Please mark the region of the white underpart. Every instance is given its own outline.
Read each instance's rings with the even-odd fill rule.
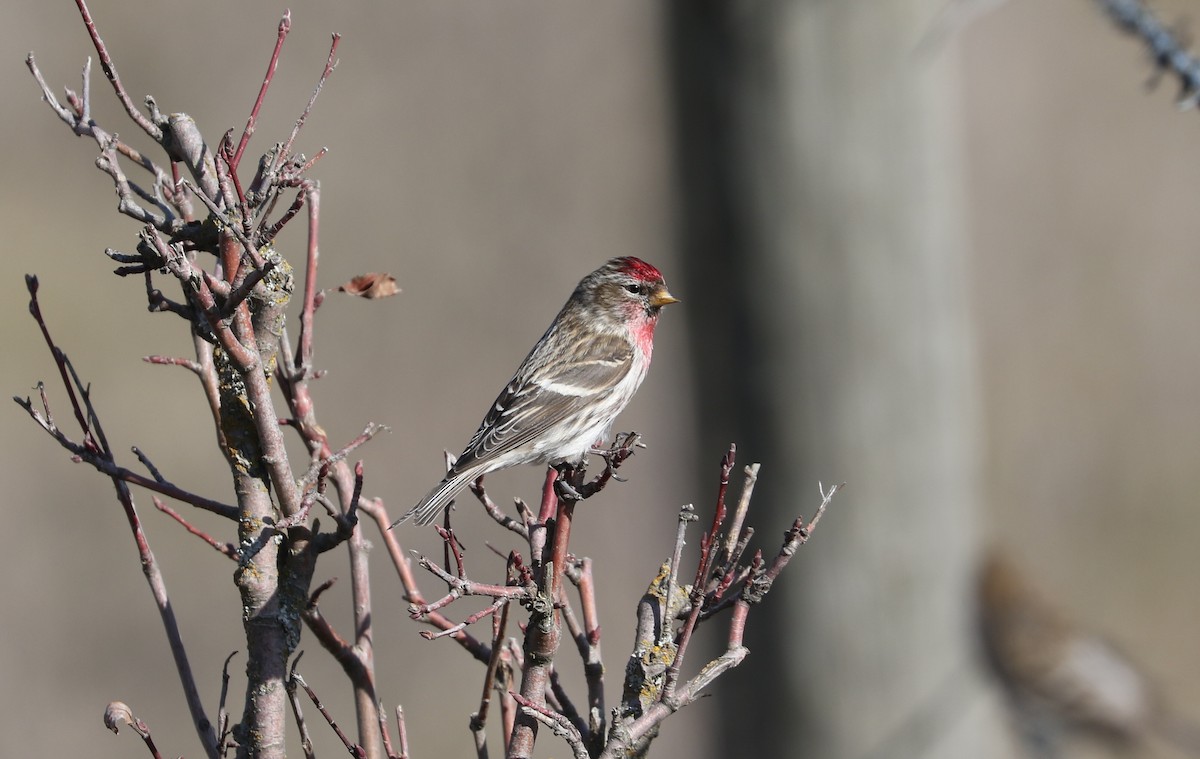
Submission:
[[[1127,730],[1134,731],[1149,718],[1151,699],[1140,676],[1126,660],[1101,641],[1086,638],[1077,640],[1069,646],[1061,663],[1049,674],[1057,690],[1067,698],[1073,709],[1106,722],[1120,725]]]

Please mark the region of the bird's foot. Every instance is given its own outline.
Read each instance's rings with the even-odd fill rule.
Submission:
[[[564,462],[554,466],[558,474],[554,484],[555,492],[560,500],[580,501],[587,497],[580,491],[585,470],[582,464],[576,465]]]
[[[556,494],[560,499],[578,501],[583,500],[585,496],[573,485],[566,480],[562,479],[558,479],[555,483],[555,488]]]
[[[627,480],[616,475],[615,471],[622,463],[633,455],[636,448],[646,448],[645,444],[640,442],[640,435],[634,431],[618,434],[608,449],[594,449],[589,452],[604,459],[606,467],[604,471],[600,476],[605,479],[612,478],[619,482],[623,482]]]

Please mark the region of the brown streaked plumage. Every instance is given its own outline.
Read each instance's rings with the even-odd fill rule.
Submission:
[[[651,362],[654,329],[662,306],[678,302],[668,291],[660,270],[636,257],[614,258],[584,278],[493,403],[473,437],[441,482],[392,526],[411,520],[422,526],[435,519],[462,487],[489,472],[524,464],[548,464],[579,461],[609,434],[612,423],[642,383]]]

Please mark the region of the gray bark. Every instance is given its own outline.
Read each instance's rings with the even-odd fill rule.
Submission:
[[[720,690],[725,755],[837,757],[998,757],[1006,744],[992,703],[974,672],[969,595],[979,513],[977,391],[967,285],[955,58],[944,50],[933,60],[912,51],[939,1],[815,2],[677,3],[672,16],[674,62],[678,80],[682,230],[700,388],[703,450],[720,451],[722,441],[737,439],[745,461],[760,460],[758,534],[773,543],[792,515],[817,505],[817,481],[850,483],[777,591],[750,624],[750,657]]]

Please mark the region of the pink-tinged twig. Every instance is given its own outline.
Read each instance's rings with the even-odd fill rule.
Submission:
[[[134,265],[120,267],[113,271],[117,276],[141,272],[145,285],[148,309],[154,313],[168,312],[176,314],[190,324],[195,322],[197,315],[194,308],[187,304],[174,301],[164,296],[161,290],[154,286],[153,273],[158,270],[140,256],[125,256],[108,247],[104,253],[118,262],[135,261]],[[194,371],[199,375],[199,365],[196,364]],[[169,360],[149,363],[173,363]],[[186,364],[181,363],[177,365],[193,368]]]
[[[547,475],[544,485],[542,514],[547,513],[546,503],[556,502],[553,538],[549,547],[550,556],[548,561],[543,548],[540,554],[534,553],[535,571],[539,565],[542,573],[540,591],[529,600],[530,615],[523,648],[526,656],[520,693],[533,706],[544,709],[552,670],[552,663],[560,643],[561,629],[554,607],[564,572],[575,504],[576,500],[558,497],[555,492],[556,476]],[[527,759],[531,757],[537,733],[538,719],[523,709],[517,716],[506,756],[510,759]],[[531,551],[535,550],[533,545],[536,532],[531,532]]]
[[[400,744],[400,750],[399,759],[408,759],[409,753],[406,723],[402,706],[397,705],[395,712],[397,723],[398,740]]]
[[[807,542],[836,494],[845,487],[845,483],[836,484],[826,491],[819,482],[819,491],[822,497],[822,501],[811,520],[806,524],[801,516],[797,518],[790,529],[785,534],[785,540],[774,560],[753,588],[742,593],[748,603],[754,604],[760,602],[799,548]]]
[[[550,688],[546,698],[547,708],[561,715],[574,726],[576,730],[586,741],[588,737],[587,732],[587,724],[580,715],[569,694],[563,686],[557,669],[551,667],[550,674]]]
[[[378,718],[380,734],[382,739],[383,747],[388,759],[397,759],[398,755],[395,753],[391,739],[388,724],[388,716],[381,701],[377,705]]]
[[[296,720],[301,739],[301,747],[306,759],[315,759],[315,753],[312,740],[297,692],[298,679],[296,671],[299,661],[303,655],[303,650],[292,661],[290,672],[286,685],[287,696]]]
[[[554,524],[554,540],[552,544],[551,564],[547,566],[549,581],[546,585],[546,592],[550,598],[558,598],[562,585],[562,581],[568,562],[568,548],[574,513],[575,502],[568,499],[560,499],[558,510]]]
[[[227,518],[236,520],[238,513],[236,507],[218,502],[181,489],[170,482],[150,478],[116,464],[111,458],[100,453],[94,441],[91,446],[71,440],[54,422],[45,399],[44,386],[40,382],[38,387],[43,399],[43,411],[35,410],[29,398],[13,397],[14,401],[28,412],[33,420],[57,441],[64,448],[72,453],[72,460],[78,463],[87,463],[101,473],[117,480],[136,485]]]
[[[257,121],[260,110],[276,71],[282,46],[290,30],[291,22],[290,10],[286,10],[279,23],[277,38],[264,78],[230,165],[230,171],[236,172],[248,143],[257,126]]]
[[[463,621],[449,628],[436,633],[428,631],[420,631],[420,635],[427,640],[434,640],[442,637],[453,636],[470,625],[475,623],[488,616],[492,616],[506,607],[508,599],[498,598],[486,608],[472,614]]]
[[[737,542],[742,532],[742,527],[750,504],[760,467],[760,463],[755,463],[745,468],[744,472],[745,476],[738,504],[729,525],[723,546],[723,556],[728,559],[734,555]],[[736,563],[737,559],[733,557],[732,561]]]
[[[134,106],[132,100],[122,85],[114,64],[103,41],[100,37],[85,0],[75,0],[95,49],[106,77],[110,82],[116,95],[124,107],[128,116],[148,135],[157,142],[161,142],[163,137],[162,131]]]
[[[524,586],[479,583],[464,577],[456,577],[424,556],[418,558],[419,565],[445,582],[450,589],[446,595],[431,603],[411,603],[408,610],[411,617],[416,620],[423,619],[433,612],[441,609],[458,599],[467,596],[486,596],[495,599],[508,599],[522,602],[538,594],[536,589]]]
[[[169,357],[156,355],[142,357],[145,362],[157,365],[167,365],[183,367],[196,374],[201,374],[201,367],[198,362],[180,357]]]
[[[589,748],[597,749],[605,734],[606,714],[604,695],[604,669],[600,645],[601,631],[596,602],[592,559],[584,557],[579,562],[576,583],[581,601],[583,624],[582,636],[575,637],[584,666],[585,680],[588,692],[588,728]]]
[[[749,568],[737,566],[755,533],[754,527],[743,527],[760,466],[756,463],[744,469],[744,481],[738,505],[734,511],[730,525],[715,557],[708,577],[705,596],[699,621],[704,621],[733,603],[734,599],[726,597],[727,590],[745,580]]]
[[[301,614],[303,620],[324,648],[331,653],[355,688],[365,692],[377,703],[373,672],[366,667],[356,648],[339,634],[322,614],[318,605],[319,597],[336,582],[336,578],[332,578],[315,589]]]
[[[501,526],[528,540],[529,536],[529,529],[526,523],[506,514],[496,505],[487,492],[483,484],[483,476],[468,485],[470,490],[484,507],[490,517]]]
[[[511,694],[516,679],[515,672],[523,667],[523,652],[520,645],[514,637],[510,637],[504,643],[501,653],[500,675],[497,685],[498,689],[501,694],[501,719],[503,727],[504,746],[507,748],[511,744],[516,722],[517,705]]]
[[[510,692],[510,696],[521,706],[523,713],[550,727],[557,736],[564,738],[572,750],[575,759],[589,759],[589,755],[582,736],[569,719],[562,715],[548,710],[542,705],[528,699],[518,693]]]
[[[190,203],[182,195],[167,187],[165,173],[151,161],[99,126],[90,116],[90,57],[84,67],[83,74],[84,85],[82,99],[67,89],[67,97],[70,107],[63,106],[54,95],[37,66],[33,53],[26,57],[26,63],[42,92],[43,98],[63,122],[78,136],[90,136],[101,150],[96,166],[110,176],[118,193],[118,211],[143,223],[152,223],[166,233],[175,234],[182,230],[186,219],[190,219]],[[155,186],[176,209],[178,213],[169,211],[157,197],[142,190],[129,180],[121,169],[118,154],[123,155],[142,166],[155,177]],[[135,199],[135,195],[155,204],[162,211],[158,215],[139,205]],[[181,133],[187,133],[186,127],[181,126]],[[193,135],[181,134],[187,138]]]
[[[177,512],[167,506],[157,497],[152,497],[152,501],[157,509],[174,519],[190,533],[204,541],[217,551],[227,557],[236,561],[238,557],[237,547],[231,542],[221,542],[191,524]]]
[[[328,148],[323,147],[302,165],[298,173],[301,174],[307,173],[316,163],[328,154]]]
[[[784,542],[769,569],[765,569],[761,551],[755,554],[742,590],[733,606],[725,652],[705,665],[696,676],[683,685],[668,692],[665,688],[659,700],[644,711],[641,716],[631,722],[614,727],[613,738],[600,755],[600,759],[615,759],[628,753],[649,740],[656,725],[672,713],[695,700],[705,688],[726,671],[739,665],[748,653],[743,641],[746,621],[751,606],[760,602],[800,546],[806,543],[834,496],[843,485],[837,485],[827,491],[821,486],[822,502],[811,520],[806,524],[801,516],[785,534]]]
[[[319,501],[330,515],[337,517],[337,512],[325,496],[329,466],[321,466],[318,470],[315,482],[304,484],[307,489],[302,497],[299,511],[280,520],[276,524],[276,530],[285,531],[297,525],[306,523],[312,506]]]
[[[714,556],[713,550],[726,516],[725,500],[730,474],[734,465],[736,449],[732,443],[721,463],[721,474],[713,520],[711,527],[701,538],[700,551],[700,559],[690,597],[691,608],[684,625],[676,637],[677,645],[675,656],[664,677],[662,699],[669,699],[673,696],[681,667],[702,609],[707,577],[711,569]]]
[[[229,732],[229,715],[226,705],[230,678],[229,671],[230,662],[237,653],[236,649],[229,654],[224,662],[222,669],[221,688],[219,702],[217,733],[217,745],[224,748]],[[222,757],[225,752],[222,748]]]
[[[212,759],[217,757],[216,735],[203,707],[162,574],[141,525],[128,484],[123,478],[112,475],[112,480],[135,541],[144,574],[159,611],[193,721],[206,753]],[[37,301],[38,284],[36,277],[27,277],[27,285],[30,295],[30,311],[40,327],[47,346],[58,366],[62,380],[68,391],[76,418],[83,430],[88,445],[78,447],[98,461],[102,461],[115,468],[112,452],[87,390],[76,374],[66,355],[52,338]],[[21,405],[62,443],[65,437],[53,424],[43,390],[44,418],[34,410],[27,398]]]
[[[221,203],[227,212],[237,211],[236,217],[243,234],[249,235],[252,230],[250,209],[233,163],[232,146],[232,129],[228,129],[218,144],[215,164]],[[227,260],[225,274],[227,280],[232,282],[237,275],[237,266],[229,266]]]
[[[704,665],[695,676],[668,689],[665,680],[657,699],[639,708],[623,710],[621,717],[615,721],[603,750],[595,755],[598,759],[613,759],[643,752],[657,733],[658,725],[671,714],[696,700],[704,689],[728,670],[739,665],[749,653],[744,644],[745,625],[751,606],[760,602],[800,546],[808,540],[834,496],[842,486],[838,485],[827,491],[821,488],[822,502],[812,519],[806,523],[799,517],[785,535],[784,543],[768,568],[760,551],[756,552],[749,566],[738,573],[742,576],[741,589],[733,604],[725,651]],[[669,674],[678,662],[691,630],[686,624],[677,638],[679,646]],[[698,600],[694,592],[691,597],[692,608],[688,617],[688,624],[695,618]],[[713,536],[718,525],[714,527],[706,537]],[[630,698],[628,679],[626,699]],[[702,547],[701,565],[705,564]]]
[[[336,517],[337,529],[335,533],[324,533],[314,536],[314,548],[319,554],[344,542],[348,550],[351,568],[351,590],[355,620],[354,655],[373,682],[374,663],[368,541],[359,527],[358,512],[363,502],[361,498],[363,480],[362,463],[358,462],[352,472],[345,459],[354,450],[387,427],[371,424],[354,440],[337,453],[330,450],[328,437],[317,419],[308,381],[320,375],[312,367],[313,315],[317,306],[318,237],[319,231],[319,193],[314,183],[310,192],[309,221],[305,293],[301,316],[302,332],[295,356],[285,331],[279,342],[280,357],[275,366],[275,375],[292,414],[295,426],[319,469],[327,472],[338,493],[341,511]],[[377,698],[373,687],[367,688],[364,679],[355,685],[355,699],[359,738],[370,754],[377,755],[384,750],[376,728],[379,719]],[[470,636],[455,636],[461,642]],[[311,468],[306,480],[313,476]]]
[[[659,632],[660,643],[664,643],[671,635],[670,621],[673,617],[671,610],[675,597],[678,584],[678,573],[681,562],[687,524],[697,520],[692,504],[685,504],[680,508],[677,520],[677,532],[667,578],[667,587],[662,604],[662,613],[663,623]]]
[[[401,583],[404,592],[403,597],[412,606],[420,607],[428,605],[417,583],[409,562],[396,537],[396,531],[387,529],[392,521],[382,503],[375,499],[364,499],[359,507],[375,521]],[[457,642],[477,660],[485,664],[490,660],[490,648],[464,630],[460,630],[451,636]],[[447,629],[456,625],[439,612],[431,612],[420,617],[422,622],[441,629]]]
[[[250,373],[258,366],[258,355],[240,342],[222,315],[210,286],[203,272],[194,266],[183,253],[165,242],[153,226],[147,225],[141,231],[140,238],[155,249],[161,257],[167,269],[179,280],[188,296],[205,317],[208,325],[222,347],[243,372]],[[194,186],[187,184],[189,188],[194,190]]]
[[[327,476],[332,465],[344,460],[353,452],[381,432],[390,430],[387,426],[374,423],[368,423],[361,433],[339,450],[331,454],[315,459],[303,476],[299,478],[298,484],[300,488],[305,489],[314,484],[322,472]]]
[[[371,723],[377,721],[378,698],[374,685],[374,658],[373,615],[368,557],[371,546],[363,532],[358,517],[361,505],[364,474],[363,461],[356,462],[352,472],[346,461],[339,461],[334,466],[333,480],[342,504],[342,516],[338,522],[338,537],[347,535],[354,623],[354,652],[364,673],[364,680],[355,683],[355,703],[360,739],[368,754],[377,755],[382,749],[381,739],[372,731]]]
[[[554,483],[560,476],[560,472],[553,468],[548,468],[542,491],[542,496],[538,516],[538,523],[544,525],[550,521],[554,515],[558,504],[558,500],[554,487]]]
[[[267,265],[260,254],[257,247],[244,232],[240,224],[235,223],[218,205],[215,200],[199,187],[184,178],[181,183],[186,190],[201,201],[202,203],[217,220],[221,222],[223,229],[233,236],[238,242],[255,269],[262,269]],[[233,276],[232,272],[229,276]]]
[[[313,321],[316,309],[317,275],[319,256],[319,248],[318,244],[320,195],[319,188],[312,184],[307,190],[309,213],[309,227],[304,297],[300,318],[300,329],[299,346],[295,359],[295,368],[303,378],[312,370],[313,350]],[[277,225],[281,228],[284,220]]]
[[[487,759],[486,736],[485,730],[493,692],[502,657],[504,636],[506,632],[509,612],[508,603],[498,599],[497,603],[501,605],[499,614],[493,614],[492,641],[491,656],[486,667],[479,707],[470,719],[470,729],[473,735],[477,756],[481,759]]]
[[[443,541],[446,555],[444,559],[444,568],[446,572],[450,573],[450,558],[453,558],[455,566],[455,576],[461,579],[466,578],[465,563],[463,552],[463,546],[452,529],[445,527],[434,525],[435,529]]]
[[[325,707],[315,692],[298,673],[293,669],[290,679],[303,688],[315,706],[352,756],[362,759],[366,759],[367,753],[363,747],[352,742],[341,729],[336,721]]]
[[[76,394],[75,383],[71,381],[69,365],[65,354],[55,344],[49,332],[47,324],[41,311],[38,296],[39,283],[36,276],[26,275],[27,289],[30,295],[29,310],[37,324],[58,368],[62,384],[67,393],[77,422],[83,434],[83,447],[91,452],[99,452],[100,447],[94,437],[92,429]]]
[[[84,449],[82,445],[72,442],[56,428],[43,425],[44,429],[51,433],[61,445],[72,452],[79,462],[88,463],[103,474],[126,483],[139,486],[176,500],[233,520],[237,519],[238,512],[236,507],[218,502],[184,490],[168,482],[152,479],[115,464],[111,459],[99,456]],[[40,419],[27,403],[27,399],[13,398],[21,405],[40,423]]]
[[[311,200],[314,192],[319,194],[319,188],[316,183],[308,180],[300,180],[299,189],[293,202],[285,211],[278,221],[262,230],[260,237],[266,242],[273,241],[282,230],[299,212],[305,205],[305,200]],[[279,195],[276,191],[272,196],[272,200],[268,208],[261,215],[260,225],[265,225],[268,219],[268,214],[273,210]]]
[[[514,497],[514,505],[518,512],[521,521],[524,526],[527,534],[533,524],[535,518],[532,511],[522,498]]]
[[[315,102],[329,77],[337,66],[336,53],[341,37],[339,33],[333,33],[329,53],[323,70],[308,102],[295,124],[291,133],[280,151],[283,156],[289,156],[293,145],[311,112]],[[310,166],[306,165],[300,172],[306,171]]]

